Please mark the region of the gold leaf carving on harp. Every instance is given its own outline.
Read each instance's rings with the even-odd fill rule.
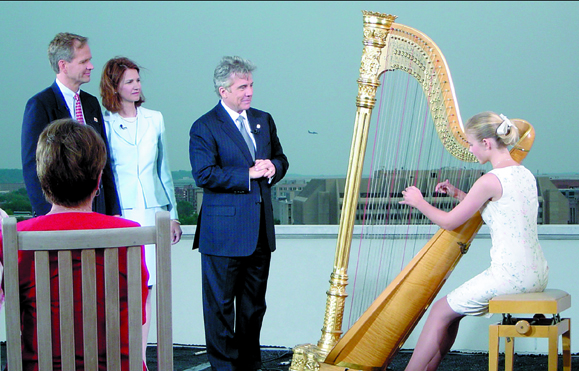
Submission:
[[[394,23],[396,16],[363,11],[364,29],[363,49],[358,82],[357,109],[341,213],[333,271],[330,277],[330,287],[327,293],[326,308],[321,338],[316,345],[306,344],[295,346],[290,371],[329,369],[377,370],[385,368],[402,345],[430,304],[469,245],[482,224],[482,219],[479,213],[454,231],[438,230],[342,337],[342,326],[348,281],[347,273],[367,143],[371,116],[380,82],[379,78],[386,71],[403,71],[414,78],[420,86],[426,98],[429,113],[437,135],[445,150],[457,159],[464,162],[477,162],[476,158],[469,152],[450,74],[445,58],[432,40],[422,33],[407,26]],[[534,142],[534,129],[525,120],[513,119],[521,138],[511,151],[513,158],[521,163]]]

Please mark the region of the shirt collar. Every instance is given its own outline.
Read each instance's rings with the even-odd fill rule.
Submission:
[[[80,88],[79,91],[75,93],[56,78],[56,83],[60,90],[63,95],[66,104],[72,117],[75,107],[74,97],[75,95],[80,93]]]
[[[232,119],[234,123],[236,123],[239,116],[243,116],[246,122],[248,122],[247,113],[245,109],[241,114],[240,114],[235,111],[231,109],[225,104],[224,104],[222,100],[221,99],[221,104],[226,111],[230,116]]]
[[[56,82],[60,89],[63,94],[63,95],[67,95],[73,98],[74,100],[74,95],[80,93],[80,89],[76,92],[74,92],[63,84],[64,83],[60,82],[58,78],[56,78]]]

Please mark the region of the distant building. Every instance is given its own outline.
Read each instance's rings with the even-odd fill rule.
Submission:
[[[569,224],[579,224],[578,206],[579,200],[579,188],[574,188],[570,189],[559,189],[562,193],[567,199],[569,203]]]
[[[199,211],[199,207],[197,205],[197,194],[199,188],[196,187],[194,179],[190,177],[185,177],[178,179],[173,179],[174,186],[175,192],[175,197],[177,202],[184,201],[188,202],[192,204],[195,210]],[[174,172],[174,176],[175,174],[178,172]]]
[[[286,179],[283,179],[272,187],[272,200],[286,200],[291,202],[304,188],[308,183],[309,179],[301,179],[290,178]]]
[[[551,178],[550,177],[551,181],[555,186],[567,199],[569,203],[569,213],[568,220],[569,224],[579,224],[578,206],[579,196],[579,180],[576,175],[575,177],[563,179]]]
[[[312,179],[304,188],[293,200],[293,224],[319,225],[338,224],[340,201],[343,197],[343,191],[345,182],[345,178],[330,178],[326,179]]]
[[[362,224],[363,220],[371,224],[383,223],[388,224],[407,224],[418,223],[425,218],[422,213],[415,209],[411,213],[409,206],[398,204],[402,199],[402,191],[409,183],[414,184],[422,190],[426,200],[437,207],[448,211],[457,204],[457,200],[442,194],[434,193],[435,185],[442,179],[457,179],[453,182],[459,189],[468,190],[481,175],[481,170],[443,169],[435,172],[430,170],[412,171],[400,170],[395,172],[389,171],[379,171],[375,173],[374,184],[380,184],[379,189],[368,189],[361,187],[356,209],[355,224]],[[344,198],[345,178],[335,178],[333,179],[312,179],[300,194],[293,199],[293,224],[339,224]],[[569,201],[555,186],[548,177],[537,177],[539,199],[538,224],[567,224],[569,220]],[[361,180],[362,185],[368,184],[368,177]]]
[[[361,188],[355,218],[355,224],[361,224],[363,220],[371,220],[375,223],[403,224],[424,218],[416,209],[412,215],[408,215],[408,208],[397,203],[401,198],[401,192],[409,182],[401,179],[409,179],[422,190],[427,190],[424,195],[427,200],[438,207],[450,210],[456,203],[455,199],[431,192],[439,179],[454,178],[459,179],[453,183],[459,188],[464,190],[469,189],[482,173],[474,170],[444,169],[440,171],[376,171],[374,178],[380,180],[380,191]],[[345,178],[286,178],[272,187],[272,198],[275,220],[281,224],[339,224],[344,199]],[[539,199],[538,224],[579,224],[579,174],[562,174],[547,176],[537,176]],[[177,201],[186,201],[192,204],[195,210],[200,212],[203,190],[197,187],[189,172],[174,172],[175,193]],[[24,183],[0,183],[0,194],[15,191],[25,187]],[[367,184],[369,179],[365,178],[360,184]],[[389,198],[389,203],[384,202]]]
[[[294,224],[293,215],[293,200],[297,195],[301,193],[308,183],[308,179],[298,178],[284,178],[272,187],[272,200],[274,219],[281,224],[288,225]]]
[[[175,186],[175,195],[177,202],[181,201],[185,201],[193,203],[195,202],[195,191],[197,187],[193,185],[184,185],[182,186]]]
[[[537,177],[539,200],[540,204],[539,213],[538,224],[570,224],[569,215],[569,200],[559,190],[551,180],[549,177]]]
[[[292,202],[284,199],[280,199],[278,200],[272,200],[272,202],[274,217],[275,222],[281,224],[286,225],[290,225],[294,224],[293,217],[293,209],[292,211],[293,204]]]
[[[203,190],[199,188],[192,184],[187,184],[185,185],[181,185],[179,186],[175,185],[175,195],[177,203],[181,201],[185,201],[191,203],[198,214],[201,207],[202,196]]]

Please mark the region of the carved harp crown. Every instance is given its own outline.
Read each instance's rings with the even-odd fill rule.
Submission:
[[[410,27],[394,23],[396,16],[364,11],[363,15],[364,23],[363,51],[358,82],[357,110],[342,208],[334,265],[327,294],[326,310],[321,338],[316,346],[309,344],[294,347],[294,356],[290,367],[291,371],[316,370],[323,366],[331,365],[360,370],[374,370],[383,369],[397,352],[437,294],[482,224],[482,219],[478,213],[463,225],[453,231],[439,230],[394,279],[342,337],[342,324],[348,279],[347,271],[358,202],[371,115],[375,104],[381,75],[390,71],[404,71],[415,79],[426,97],[428,110],[437,135],[447,152],[460,161],[469,162],[478,161],[469,151],[450,73],[446,60],[437,46],[429,37]],[[521,162],[530,150],[534,140],[534,129],[525,120],[511,119],[519,130],[520,139],[510,152],[516,161]]]
[[[404,71],[413,76],[420,84],[428,101],[435,127],[441,141],[447,151],[460,160],[468,162],[477,162],[476,158],[468,151],[468,145],[464,133],[463,126],[449,69],[445,58],[438,47],[430,38],[419,31],[404,25],[393,23],[396,16],[364,11],[364,47],[360,71],[358,102],[359,107],[373,108],[376,93],[376,89],[379,85],[379,76],[386,71],[397,70]],[[389,48],[391,53],[386,53]]]

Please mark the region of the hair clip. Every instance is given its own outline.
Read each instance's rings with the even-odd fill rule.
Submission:
[[[506,135],[510,132],[510,127],[514,126],[514,124],[504,115],[499,113],[499,117],[503,120],[501,124],[497,127],[496,131],[497,135]]]

